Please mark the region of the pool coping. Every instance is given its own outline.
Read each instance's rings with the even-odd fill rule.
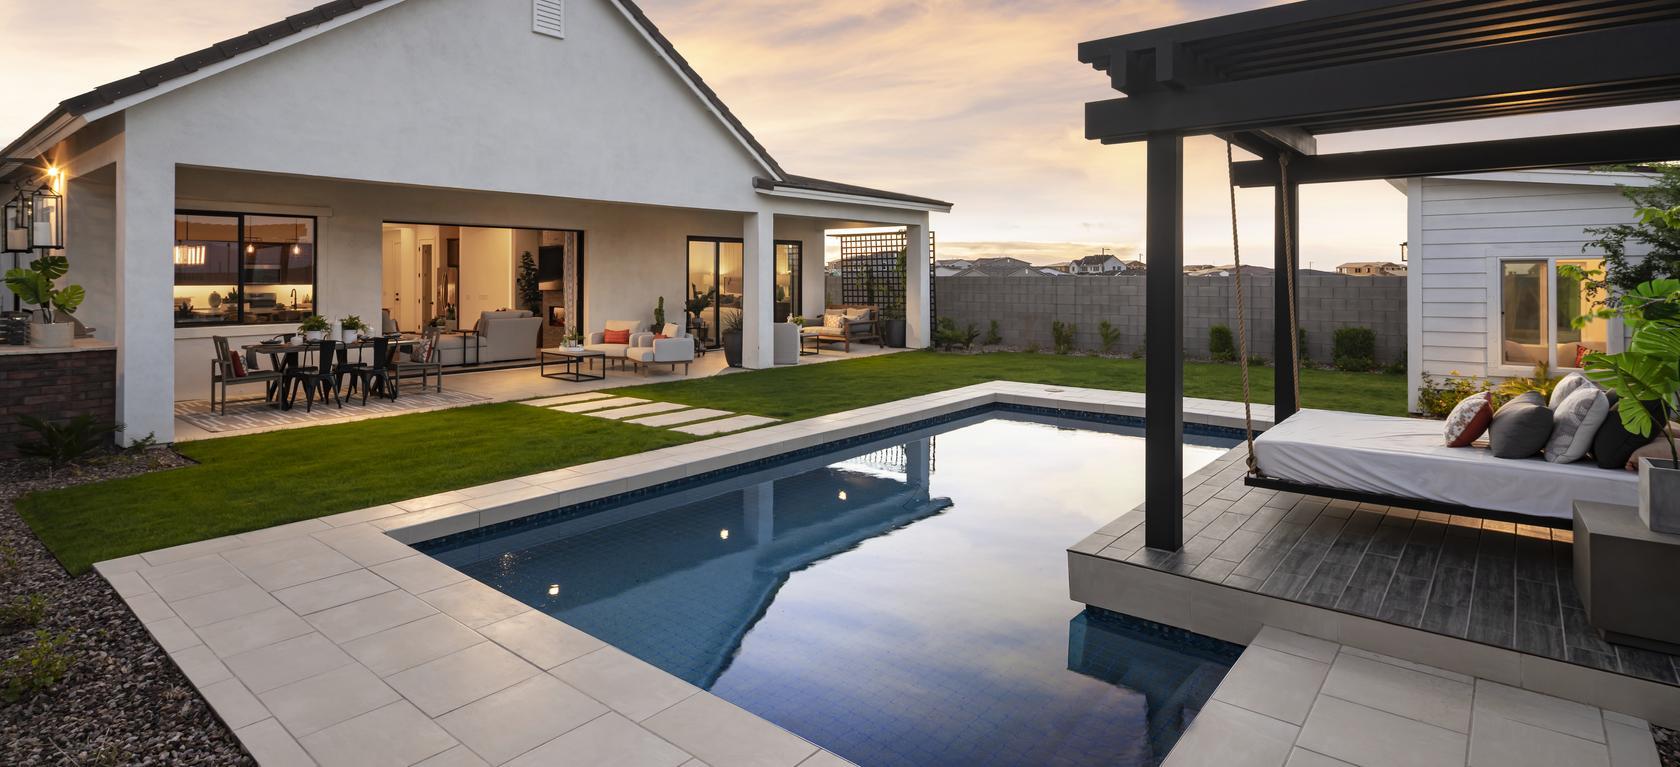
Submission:
[[[95,565],[248,750],[264,765],[415,764],[548,763],[560,753],[632,752],[650,763],[727,765],[741,763],[814,767],[847,763],[816,745],[505,595],[414,549],[414,544],[758,462],[781,455],[990,405],[1054,409],[1074,415],[1143,417],[1144,394],[1002,381],[983,383],[661,449],[119,558]],[[1185,423],[1241,430],[1242,403],[1186,399]],[[1255,407],[1256,428],[1270,425],[1271,407]],[[545,711],[522,719],[516,712]]]

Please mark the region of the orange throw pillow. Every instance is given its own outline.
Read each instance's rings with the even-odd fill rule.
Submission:
[[[603,343],[612,344],[625,344],[629,343],[630,330],[605,330],[603,333]]]
[[[1470,445],[1487,431],[1492,421],[1494,413],[1491,396],[1487,391],[1468,396],[1456,406],[1446,420],[1444,436],[1448,447],[1465,447]]]

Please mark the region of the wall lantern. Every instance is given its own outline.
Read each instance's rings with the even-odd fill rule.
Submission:
[[[29,225],[27,212],[28,200],[20,189],[14,198],[5,204],[3,210],[3,242],[0,252],[13,253],[29,252]]]
[[[55,169],[50,171],[48,181],[35,190],[29,201],[28,217],[29,229],[29,248],[59,250],[64,248],[64,214],[65,198],[54,190],[54,186],[59,172]]]

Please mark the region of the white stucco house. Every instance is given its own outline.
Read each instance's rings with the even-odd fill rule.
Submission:
[[[1651,176],[1642,173],[1555,169],[1397,180],[1392,183],[1408,195],[1408,359],[1410,406],[1415,409],[1423,377],[1471,376],[1493,379],[1531,375],[1539,362],[1555,373],[1579,368],[1579,359],[1588,351],[1621,351],[1624,334],[1619,322],[1597,320],[1578,330],[1570,324],[1587,302],[1580,284],[1557,271],[1563,263],[1598,269],[1601,256],[1585,245],[1595,239],[1586,228],[1635,222],[1635,208],[1617,187],[1649,185]],[[1629,255],[1643,255],[1629,242]]]
[[[648,319],[661,296],[674,317],[696,289],[721,291],[715,312],[742,312],[746,367],[769,366],[773,313],[820,313],[824,299],[824,231],[855,227],[907,227],[910,264],[927,264],[929,214],[951,209],[946,202],[793,175],[782,168],[631,0],[338,0],[67,100],[0,154],[0,184],[41,184],[51,168],[67,199],[69,278],[89,291],[78,317],[118,348],[117,417],[132,434],[171,439],[174,402],[204,397],[212,334],[246,342],[294,329],[300,315],[380,317],[384,309],[405,329],[446,314],[465,328],[479,311],[517,306],[512,276],[523,253],[541,254],[548,323],[590,332],[611,319]],[[912,268],[907,284],[908,344],[927,344],[929,270]]]
[[[1111,254],[1097,254],[1079,258],[1070,262],[1068,272],[1074,274],[1110,274],[1124,272],[1127,268],[1122,260]]]

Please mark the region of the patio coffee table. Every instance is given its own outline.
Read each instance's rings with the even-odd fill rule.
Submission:
[[[540,350],[540,375],[547,378],[577,382],[579,381],[604,380],[606,371],[606,357],[603,352],[583,349],[552,348]],[[584,372],[584,362],[590,358],[600,359],[601,371],[598,375]],[[552,373],[547,372],[546,368],[551,361],[562,369]]]

